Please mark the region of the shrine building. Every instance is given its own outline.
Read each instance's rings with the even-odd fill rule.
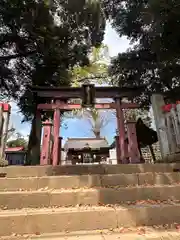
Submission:
[[[110,147],[106,139],[107,138],[68,138],[64,145],[63,149],[66,153],[66,160],[71,161],[73,165],[74,164],[81,163],[85,163],[104,162],[109,156],[109,151]]]

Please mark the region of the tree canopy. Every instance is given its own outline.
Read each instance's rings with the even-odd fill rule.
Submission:
[[[146,87],[144,91],[137,100],[147,106],[149,103],[149,97],[154,92],[164,92],[170,100],[174,100],[179,97],[180,73],[180,49],[179,45],[180,37],[179,26],[180,20],[180,5],[177,1],[169,0],[171,1],[141,0],[127,0],[123,1],[113,0],[104,0],[104,6],[107,18],[112,21],[112,25],[116,30],[120,36],[126,36],[131,42],[133,44],[127,52],[118,54],[118,56],[113,59],[110,68],[110,72],[113,79],[113,84],[117,84],[121,86],[132,86],[145,85]]]
[[[10,148],[17,147],[23,147],[24,149],[25,150],[26,150],[28,145],[28,141],[22,137],[22,136],[17,134],[17,138],[12,140],[9,140],[6,145],[8,145],[6,146]]]
[[[38,1],[34,0],[25,1],[21,0],[2,0],[0,3],[0,22],[1,26],[0,35],[0,72],[1,94],[10,96],[16,99],[22,112],[28,120],[33,110],[33,100],[32,95],[27,86],[31,85],[46,86],[57,86],[70,85],[69,69],[73,68],[74,64],[84,65],[88,65],[88,54],[92,46],[98,46],[102,42],[104,33],[105,21],[103,13],[100,6],[100,2],[82,1],[78,1],[78,5],[74,0],[48,1],[42,0]]]
[[[88,81],[96,85],[100,85],[107,84],[110,82],[108,72],[108,61],[110,57],[109,56],[108,46],[101,44],[101,45],[97,47],[93,47],[92,50],[89,55],[89,65],[83,66],[75,65],[73,69],[72,70],[72,85],[75,86],[79,86],[85,82],[86,81]],[[65,114],[66,118],[76,117],[80,119],[85,119],[90,127],[90,132],[98,139],[101,135],[102,131],[110,121],[112,117],[112,112],[109,114],[103,110],[98,110],[94,108],[90,109],[82,108],[83,109],[74,110],[69,113]],[[72,99],[72,102],[81,104],[82,100],[80,99]]]
[[[110,81],[108,73],[108,62],[110,59],[109,54],[109,50],[107,45],[102,44],[97,47],[93,47],[89,55],[89,64],[84,66],[80,66],[79,64],[75,65],[71,71],[72,83],[73,86],[79,86],[85,82],[87,80],[92,83],[99,84],[99,85],[104,84],[108,84]]]

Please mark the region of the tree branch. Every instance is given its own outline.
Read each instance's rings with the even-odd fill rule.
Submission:
[[[7,43],[12,42],[16,42],[20,40],[20,37],[16,34],[4,34],[6,35],[2,35],[0,39],[0,46],[1,46],[6,43],[9,42]]]
[[[13,54],[5,56],[0,56],[0,61],[5,61],[14,59],[23,57],[27,57],[27,56],[35,54],[37,51],[35,50],[31,50],[33,51],[29,51],[24,53]]]
[[[109,77],[108,75],[104,74],[105,75],[101,74],[103,75],[98,75],[87,77],[82,78],[77,81],[80,82],[84,82],[86,80],[92,80],[95,79],[93,80],[98,79],[105,79]]]

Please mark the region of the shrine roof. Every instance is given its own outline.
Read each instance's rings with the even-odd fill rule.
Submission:
[[[5,152],[17,152],[25,150],[24,149],[24,147],[22,146],[20,147],[10,147],[5,149]]]
[[[116,148],[116,144],[115,140],[111,143],[110,148],[111,149]]]
[[[109,148],[109,145],[106,139],[104,138],[68,138],[64,145],[64,149],[71,149],[80,150],[86,148],[96,149],[105,148]]]

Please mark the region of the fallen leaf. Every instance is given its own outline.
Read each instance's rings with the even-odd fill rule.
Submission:
[[[139,235],[143,235],[147,232],[146,231],[145,229],[141,227],[142,228],[138,228],[137,231],[137,232]]]

